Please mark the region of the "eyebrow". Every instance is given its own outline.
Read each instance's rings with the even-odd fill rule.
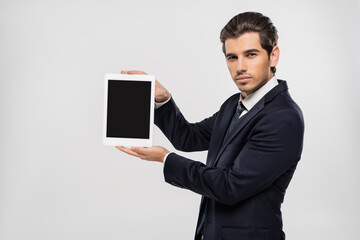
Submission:
[[[257,52],[258,53],[261,51],[257,49],[250,49],[243,52],[243,54],[246,54],[244,55],[251,53]],[[237,56],[237,55],[233,53],[229,53],[224,56],[228,57],[233,56]]]
[[[226,57],[236,56],[236,55],[232,53],[228,53],[227,55],[226,53]]]
[[[256,52],[261,52],[257,49],[250,49],[245,51],[244,50],[244,54],[246,54]]]

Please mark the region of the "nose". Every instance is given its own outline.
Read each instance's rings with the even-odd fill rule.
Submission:
[[[247,71],[247,65],[243,58],[241,57],[239,57],[236,65],[236,69],[238,73],[245,72]]]

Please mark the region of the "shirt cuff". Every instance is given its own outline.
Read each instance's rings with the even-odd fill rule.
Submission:
[[[154,104],[155,108],[156,109],[157,109],[164,105],[165,104],[169,101],[170,101],[171,97],[171,94],[169,98],[169,99],[163,102],[159,103],[155,102],[155,106]]]
[[[166,154],[163,160],[163,164],[165,164],[165,162],[169,154],[173,153],[171,152],[170,152]]]

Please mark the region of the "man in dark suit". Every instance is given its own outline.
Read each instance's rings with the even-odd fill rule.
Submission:
[[[206,165],[200,162],[191,160],[158,146],[147,148],[134,147],[130,149],[118,146],[119,150],[146,160],[164,162],[164,175],[167,182],[179,187],[188,189],[203,196],[195,235],[195,239],[216,240],[214,239],[275,240],[286,239],[282,229],[281,204],[302,152],[304,125],[301,110],[288,94],[287,82],[275,78],[276,67],[279,57],[279,49],[277,45],[277,31],[268,17],[252,12],[247,12],[235,16],[223,29],[220,36],[229,71],[240,92],[230,97],[214,115],[198,123],[190,123],[186,121],[167,90],[157,81],[155,100],[158,106],[155,112],[155,123],[177,149],[184,151],[193,151],[208,150]],[[143,72],[131,71],[122,71],[126,74],[138,74]]]

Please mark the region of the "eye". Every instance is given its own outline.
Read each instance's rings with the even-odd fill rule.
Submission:
[[[251,58],[256,56],[258,54],[254,53],[249,53],[248,52],[247,57],[250,57]]]
[[[238,58],[236,56],[232,55],[228,56],[227,55],[227,60],[230,61],[235,60]]]

